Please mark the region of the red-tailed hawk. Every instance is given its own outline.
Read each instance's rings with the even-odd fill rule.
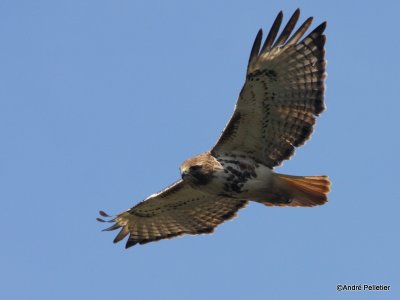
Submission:
[[[292,156],[296,147],[303,145],[310,137],[316,118],[324,109],[325,52],[324,47],[326,38],[323,34],[327,22],[321,24],[301,40],[303,35],[311,25],[312,17],[309,18],[292,34],[300,13],[297,9],[277,39],[276,39],[283,17],[282,11],[278,14],[267,37],[262,46],[262,29],[259,30],[250,54],[245,83],[241,91],[233,114],[217,143],[211,150],[183,162],[180,168],[182,179],[108,221],[115,223],[105,230],[121,229],[113,242],[118,242],[129,235],[125,248],[138,244],[143,244],[185,234],[198,234],[211,233],[216,226],[234,217],[239,209],[243,208],[251,200],[270,206],[303,206],[308,207],[324,204],[327,200],[330,183],[326,176],[293,176],[274,173],[273,168]],[[102,217],[110,217],[105,213],[100,211]]]

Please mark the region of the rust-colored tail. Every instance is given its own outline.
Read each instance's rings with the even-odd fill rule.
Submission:
[[[310,206],[321,205],[327,202],[327,194],[329,193],[331,184],[327,176],[293,176],[281,174],[276,174],[280,182],[283,186],[288,191],[292,198],[292,202],[286,205],[293,206]]]

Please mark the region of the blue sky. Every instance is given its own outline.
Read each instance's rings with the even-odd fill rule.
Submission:
[[[360,1],[233,1],[147,1],[2,1],[0,5],[0,183],[2,242],[0,261],[1,299],[9,299],[225,299],[400,299],[399,242],[398,238],[400,201],[398,148],[399,74],[398,4],[394,1],[376,1],[370,5]],[[328,174],[333,183],[329,204],[315,208],[269,208],[255,203],[241,211],[238,218],[219,227],[214,235],[190,236],[124,249],[123,244],[112,244],[114,234],[101,232],[104,224],[94,221],[100,208],[115,215],[176,180],[180,163],[187,158],[209,149],[215,142],[231,114],[243,81],[250,48],[258,28],[268,30],[279,10],[283,10],[286,21],[297,7],[302,9],[301,21],[314,15],[314,27],[326,19],[328,73],[326,99],[328,109],[319,119],[312,139],[278,170],[283,173],[302,175]],[[337,292],[336,284],[392,284],[390,292]]]

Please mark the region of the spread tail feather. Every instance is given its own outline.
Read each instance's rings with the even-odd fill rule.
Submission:
[[[293,176],[281,174],[276,174],[277,178],[284,189],[288,192],[290,196],[292,201],[285,205],[292,206],[310,206],[321,205],[327,202],[327,194],[329,193],[331,184],[327,176]]]

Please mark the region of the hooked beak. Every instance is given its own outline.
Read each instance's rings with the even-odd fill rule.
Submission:
[[[189,171],[186,169],[182,170],[181,171],[181,175],[182,179],[183,179],[189,175]]]

